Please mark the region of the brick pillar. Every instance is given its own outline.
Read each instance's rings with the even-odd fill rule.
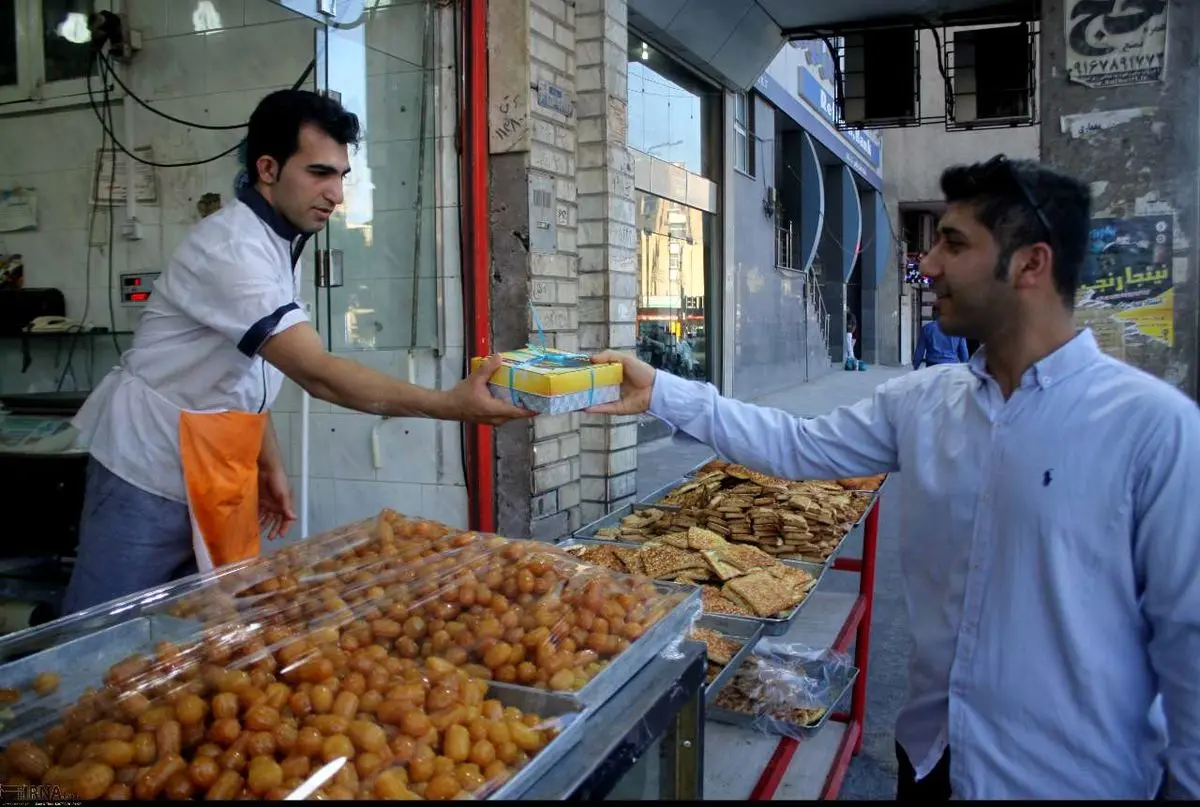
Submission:
[[[581,350],[591,352],[607,349],[633,351],[636,346],[637,291],[635,205],[632,158],[627,145],[627,24],[625,0],[576,0],[578,74],[575,82],[578,95],[579,335]],[[636,494],[637,417],[606,417],[582,415],[580,433],[582,453],[582,517],[585,523],[633,500]]]
[[[489,7],[489,108],[493,266],[493,339],[497,350],[512,350],[543,337],[547,346],[579,351],[577,213],[576,197],[575,6],[563,0],[491,0]],[[554,417],[539,417],[529,425],[509,425],[497,431],[497,530],[508,536],[553,540],[580,526],[580,414],[573,413]],[[544,198],[549,193],[549,208],[535,206],[533,196]],[[543,332],[539,333],[528,310],[532,302]]]

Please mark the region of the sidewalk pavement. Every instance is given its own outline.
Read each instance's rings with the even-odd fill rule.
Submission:
[[[867,692],[866,722],[862,752],[851,761],[839,795],[840,800],[894,800],[897,769],[894,748],[894,724],[906,697],[908,660],[911,641],[898,554],[900,497],[894,480],[887,487],[881,499]],[[817,416],[868,397],[880,383],[909,372],[907,368],[873,367],[864,372],[835,371],[816,380],[765,396],[754,403],[775,407],[799,416]],[[639,499],[673,482],[715,454],[709,447],[677,434],[638,447],[638,491]],[[789,768],[780,796],[787,799],[789,782],[808,781],[814,794],[823,782],[833,753],[834,734],[823,743],[820,734],[806,751],[798,751]],[[832,570],[826,574],[819,589],[826,594],[857,594],[859,575]],[[844,548],[848,558],[861,556],[861,540]]]

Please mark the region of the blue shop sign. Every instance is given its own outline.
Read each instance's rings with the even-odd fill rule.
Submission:
[[[882,189],[881,162],[881,145],[865,132],[854,130],[841,131],[836,129],[836,105],[832,97],[812,74],[800,68],[802,89],[808,103],[803,102],[766,72],[760,75],[755,88],[777,108],[786,114],[876,189]]]

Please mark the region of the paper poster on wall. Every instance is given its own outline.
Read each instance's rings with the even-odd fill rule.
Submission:
[[[1067,75],[1070,81],[1097,88],[1161,81],[1164,75],[1167,46],[1167,18],[1168,0],[1064,0]]]
[[[14,188],[0,189],[0,232],[13,232],[37,229],[37,194],[35,189],[16,187]]]
[[[127,195],[128,165],[129,157],[124,153],[117,153],[115,168],[113,164],[114,151],[110,149],[103,149],[96,152],[97,167],[95,173],[96,183],[92,200],[97,204],[113,205],[126,203]],[[157,199],[154,167],[146,163],[154,163],[153,150],[149,145],[132,149],[139,159],[133,161],[135,189],[135,200],[140,203],[156,203]]]
[[[1122,358],[1129,340],[1150,340],[1170,347],[1174,345],[1173,310],[1173,216],[1137,216],[1128,218],[1093,218],[1090,234],[1090,256],[1082,277],[1076,317],[1078,323],[1091,326],[1105,351]]]

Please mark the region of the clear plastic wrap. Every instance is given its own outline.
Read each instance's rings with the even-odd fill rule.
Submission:
[[[748,718],[752,726],[760,732],[801,739],[824,724],[832,710],[850,688],[858,674],[849,655],[829,649],[816,650],[800,644],[787,644],[765,640],[758,645],[727,686],[718,694],[715,705]]]
[[[548,545],[466,532],[386,512],[253,561],[185,581],[0,641],[0,690],[11,690],[7,712],[0,711],[0,781],[75,798],[285,798],[290,794],[329,798],[475,798],[507,795],[503,788],[579,724],[582,706],[574,697],[637,654],[672,653],[700,609],[687,590],[586,565]]]

